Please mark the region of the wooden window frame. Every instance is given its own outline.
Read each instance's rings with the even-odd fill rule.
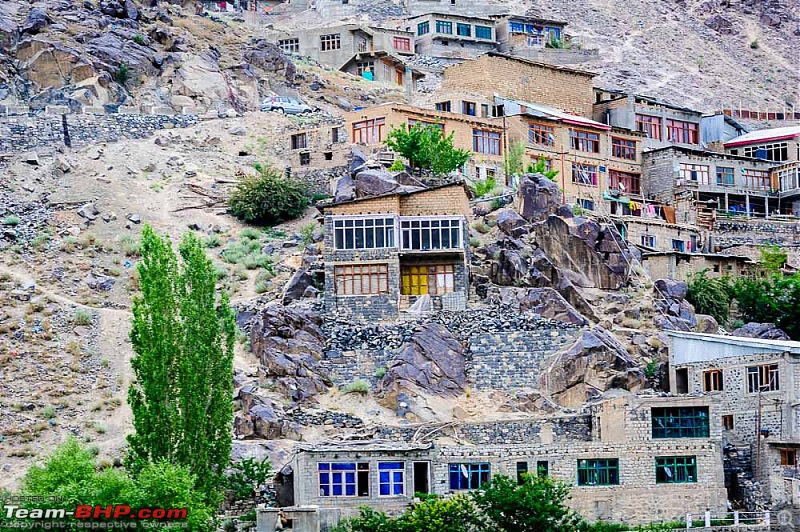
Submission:
[[[723,371],[720,369],[711,369],[703,372],[703,392],[724,391],[724,386]]]
[[[401,51],[411,51],[411,40],[409,37],[405,37],[393,36],[393,46],[396,50]]]
[[[600,135],[594,132],[571,128],[570,131],[570,147],[574,150],[589,153],[600,153]]]
[[[474,31],[476,39],[483,39],[492,40],[492,30],[491,26],[475,25],[475,31]],[[480,36],[479,33],[485,34]],[[488,31],[488,36],[487,34]]]
[[[727,415],[722,415],[721,425],[723,430],[729,431],[734,430],[735,422],[734,415],[730,414],[725,414]]]
[[[306,132],[301,132],[303,133],[292,134],[290,138],[291,150],[306,149],[308,146],[308,137]]]
[[[487,155],[502,156],[502,134],[499,132],[474,128],[473,131],[473,152]]]
[[[435,24],[436,33],[441,34],[453,35],[453,23],[450,21],[436,20],[436,26]],[[448,31],[442,31],[442,28],[446,28]]]
[[[699,124],[682,120],[668,118],[665,121],[667,132],[667,141],[685,144],[698,144],[699,140]]]
[[[731,167],[716,166],[716,172],[717,186],[730,187],[735,185],[735,168]]]
[[[378,473],[378,497],[384,498],[395,497],[404,497],[406,494],[406,463],[403,461],[381,461],[377,463]],[[389,494],[382,494],[382,487],[388,486]],[[398,486],[400,487],[399,493],[395,493]],[[397,478],[398,473],[400,476],[399,482]]]
[[[792,467],[796,468],[798,466],[797,453],[797,448],[780,448],[780,463],[782,467]]]
[[[628,160],[636,160],[636,141],[628,139],[624,139],[619,137],[612,137],[612,157]]]
[[[661,117],[650,115],[635,113],[635,120],[636,130],[645,134],[645,137],[657,140],[662,140],[662,122]]]
[[[747,367],[747,372],[748,394],[754,394],[768,392],[775,392],[780,391],[780,367],[778,363],[772,363]]]
[[[341,49],[341,35],[337,33],[333,34],[320,35],[320,51],[332,51]]]
[[[452,107],[451,101],[447,100],[448,101],[436,102],[435,107],[437,111],[450,112],[451,112],[451,105]]]
[[[462,101],[461,111],[463,115],[472,116],[477,116],[477,103],[469,101]],[[470,109],[473,113],[469,113]]]
[[[529,123],[528,139],[530,143],[546,146],[555,146],[555,130],[553,126],[536,123]]]
[[[430,33],[430,23],[429,21],[425,21],[417,24],[417,35],[420,36]]]
[[[428,264],[422,265],[410,264],[408,265],[401,265],[401,295],[424,295],[439,296],[448,293],[455,293],[456,272],[454,264]],[[417,281],[421,275],[427,278],[427,284],[423,292],[421,284],[412,282],[416,279]],[[433,278],[434,282],[430,283]],[[443,279],[444,282],[440,284]]]
[[[369,497],[369,462],[317,462],[317,479],[320,498],[346,498]],[[362,484],[363,472],[366,472],[366,479],[367,485],[363,486],[366,490],[366,494],[360,494],[359,489]],[[341,486],[342,493],[337,495],[333,493],[335,486]],[[339,474],[340,481],[334,482],[334,474]],[[346,493],[349,486],[352,486],[353,494]],[[323,486],[328,487],[328,494],[323,493]],[[348,475],[352,475],[352,481],[349,481]],[[323,480],[323,475],[327,475],[327,479]],[[351,465],[354,466],[351,468],[344,468]]]
[[[388,286],[388,263],[366,263],[362,264],[334,265],[334,283],[337,297],[387,295],[389,291]],[[355,290],[357,285],[359,291]]]
[[[278,47],[285,53],[299,53],[299,38],[290,38],[278,40]]]
[[[752,190],[769,191],[771,188],[770,173],[768,170],[761,170],[742,168],[741,171],[746,188]]]
[[[472,37],[472,24],[464,23],[456,23],[456,35],[464,37]]]
[[[383,128],[385,125],[385,117],[380,117],[352,123],[352,142],[356,144],[363,144],[368,145],[381,143],[383,140]]]
[[[636,173],[620,171],[622,170],[609,169],[610,189],[624,190],[625,194],[641,194],[641,175]]]
[[[679,170],[680,178],[688,182],[695,182],[701,185],[710,185],[710,169],[709,165],[698,164],[694,163],[680,163]],[[695,174],[695,178],[691,177]]]
[[[743,149],[743,155],[747,157],[751,157],[755,158],[758,151],[763,150],[767,152],[767,157],[764,159],[775,162],[781,162],[788,161],[789,157],[789,142],[775,142],[777,143],[772,143],[753,146],[745,146]]]
[[[572,183],[584,186],[594,187],[598,187],[598,167],[595,165],[587,165],[574,162],[572,164]],[[589,177],[589,182],[584,177],[584,173],[588,173]]]

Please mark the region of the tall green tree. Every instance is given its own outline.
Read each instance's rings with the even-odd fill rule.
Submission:
[[[536,173],[544,175],[550,180],[555,182],[555,179],[559,172],[559,170],[547,169],[547,165],[545,157],[543,155],[539,157],[536,163],[530,163],[527,168],[527,173],[531,174]]]
[[[442,175],[447,174],[461,167],[469,158],[471,152],[455,148],[453,139],[454,135],[453,131],[446,137],[441,127],[417,123],[408,129],[404,123],[401,127],[393,127],[388,134],[385,145],[409,160],[409,165],[416,171],[427,170],[436,175]]]
[[[136,381],[129,389],[129,400],[133,413],[134,434],[128,436],[129,447],[128,464],[135,473],[149,464],[164,461],[187,468],[195,478],[195,486],[209,505],[221,501],[220,488],[223,472],[229,463],[231,449],[233,372],[232,362],[235,333],[234,317],[226,294],[217,295],[215,268],[206,255],[200,242],[191,234],[185,235],[179,247],[180,262],[168,237],[159,236],[148,226],[144,227],[141,246],[142,259],[137,267],[142,295],[134,298],[131,338],[135,356],[131,359]]]

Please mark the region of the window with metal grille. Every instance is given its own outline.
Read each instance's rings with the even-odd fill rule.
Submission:
[[[699,125],[696,123],[671,119],[667,119],[665,123],[667,130],[667,140],[673,142],[685,144],[698,144],[698,133]]]
[[[445,265],[406,265],[401,267],[401,295],[422,295],[426,294],[435,295],[441,295],[447,293],[451,293],[455,291],[455,267],[451,264]]]
[[[681,179],[707,185],[710,184],[709,166],[705,165],[686,163],[680,163],[679,172]]]
[[[479,39],[492,39],[492,28],[488,26],[484,26],[476,25],[475,28],[475,37]]]
[[[708,392],[711,391],[723,391],[723,374],[722,370],[716,369],[714,370],[708,370],[703,373],[704,391]]]
[[[472,28],[471,24],[458,23],[456,28],[457,32],[457,35],[470,37],[472,33]]]
[[[375,249],[395,247],[395,223],[394,218],[385,218],[354,218],[334,219],[334,247],[339,250],[352,249]]]
[[[421,219],[410,218],[401,220],[402,250],[436,250],[457,249],[461,247],[461,220],[456,218],[432,219]]]
[[[437,20],[436,23],[436,33],[451,34],[453,33],[452,22],[447,21]]]
[[[656,236],[654,235],[641,235],[640,241],[642,246],[653,248],[656,246]]]
[[[775,391],[779,391],[779,369],[778,364],[769,364],[765,365],[753,366],[747,368],[748,386],[748,392],[753,393]]]
[[[297,133],[299,134],[294,134],[290,136],[291,142],[291,149],[303,149],[307,148],[307,133]]]
[[[721,167],[716,167],[717,186],[733,186],[735,178],[734,175],[734,168],[730,167]]]
[[[396,50],[401,51],[411,51],[411,42],[410,38],[398,37],[393,37],[393,45]]]
[[[541,124],[531,123],[529,126],[529,142],[547,146],[553,146],[555,142],[554,129],[552,126],[543,125]]]
[[[285,53],[299,53],[299,38],[293,38],[291,39],[286,39],[278,40],[278,47]]]
[[[337,50],[341,48],[341,41],[340,34],[331,34],[327,35],[320,35],[320,50],[323,51]]]
[[[599,153],[599,134],[581,130],[570,129],[570,138],[571,148],[578,151],[594,153]]]
[[[337,295],[375,295],[388,293],[388,264],[366,264],[364,265],[350,265],[336,266],[334,269],[334,275]]]
[[[635,123],[637,131],[643,132],[645,136],[657,140],[661,140],[662,136],[661,125],[661,118],[649,115],[635,114]]]
[[[299,160],[301,166],[310,165],[311,161],[311,154],[308,152],[303,152],[299,154]]]
[[[770,176],[769,171],[764,170],[746,169],[742,169],[742,174],[744,178],[746,188],[753,190],[763,190],[765,191],[770,189]]]
[[[656,483],[693,483],[697,482],[697,465],[695,456],[674,456],[670,457],[655,457],[655,464]]]
[[[449,466],[450,490],[466,490],[479,488],[483,485],[489,483],[490,477],[490,463],[451,463]]]
[[[618,158],[630,160],[636,160],[636,141],[614,137],[612,137],[612,156]]]
[[[430,25],[428,21],[424,21],[426,22],[422,22],[417,25],[417,33],[419,36],[427,34],[430,32]]]
[[[346,497],[369,496],[369,463],[347,463],[325,462],[318,463],[319,497],[341,496]]]
[[[684,438],[709,437],[709,418],[708,407],[660,407],[662,408],[651,408],[652,437],[656,439],[671,438]]]
[[[577,461],[578,485],[585,486],[619,485],[619,459],[583,459]]]
[[[616,170],[609,170],[609,175],[611,188],[630,194],[641,194],[641,184],[640,175]]]
[[[597,166],[591,165],[584,165],[577,163],[572,163],[572,182],[578,184],[595,187],[598,185]]]
[[[353,137],[353,142],[359,144],[376,144],[383,141],[382,134],[383,127],[385,124],[385,118],[382,117],[353,123],[352,127]]]
[[[379,484],[379,496],[399,496],[404,494],[404,490],[405,462],[378,462]]]
[[[490,155],[502,155],[501,144],[501,134],[498,132],[489,131],[477,129],[473,129],[473,151],[476,153],[480,153]]]

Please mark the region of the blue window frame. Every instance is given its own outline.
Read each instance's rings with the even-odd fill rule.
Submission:
[[[490,463],[453,463],[449,464],[450,490],[463,490],[476,489],[489,482],[490,478]]]
[[[487,26],[483,26],[475,25],[475,37],[479,39],[492,39],[492,31],[491,27]]]
[[[470,37],[472,32],[470,24],[461,23],[457,23],[457,35]]]
[[[404,486],[405,464],[402,462],[379,462],[378,466],[379,474],[379,492],[380,496],[397,496],[404,495]]]
[[[319,463],[318,466],[320,490],[320,497],[339,496],[356,496],[356,463]]]
[[[426,34],[430,32],[430,25],[428,21],[424,21],[426,22],[419,23],[417,26],[417,34],[420,36]]]
[[[509,24],[509,28],[510,32],[515,33],[524,33],[525,29],[525,25],[523,23],[515,22],[510,22]]]
[[[436,33],[453,34],[452,22],[447,21],[437,20],[436,23]]]

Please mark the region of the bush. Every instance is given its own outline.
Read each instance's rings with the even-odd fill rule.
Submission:
[[[370,386],[368,382],[361,379],[357,379],[351,383],[344,388],[345,393],[359,393],[365,395],[369,392]]]
[[[121,237],[120,241],[122,246],[123,252],[125,256],[132,257],[141,256],[141,249],[139,241],[131,234],[126,234]]]
[[[385,367],[378,367],[375,373],[376,378],[378,378],[379,379],[384,377],[387,371]]]
[[[93,316],[91,312],[86,309],[80,308],[75,310],[73,317],[73,322],[77,325],[84,326],[91,325],[93,320]]]
[[[294,218],[302,214],[309,202],[304,186],[298,182],[286,178],[284,174],[270,167],[257,165],[258,175],[245,177],[238,183],[229,200],[228,204],[232,214],[238,218],[248,223],[272,225]]]
[[[234,491],[235,500],[242,500],[254,497],[256,488],[266,483],[270,477],[272,472],[272,467],[267,457],[260,461],[253,458],[244,458],[237,462],[231,467],[231,471],[225,478],[225,488]]]
[[[18,216],[14,215],[9,215],[4,218],[2,223],[5,225],[12,226],[18,226],[21,221],[21,220]]]
[[[391,165],[389,166],[388,170],[392,172],[401,172],[405,170],[405,166],[400,159],[395,159]]]
[[[120,85],[125,86],[130,78],[130,69],[128,63],[122,63],[115,71],[112,76],[114,80]]]
[[[216,234],[211,234],[206,237],[204,241],[205,247],[210,248],[215,248],[221,246],[221,238]]]
[[[713,316],[722,325],[728,321],[730,301],[725,281],[707,277],[707,270],[703,270],[690,277],[687,284],[688,290],[686,298],[695,308],[696,312]]]
[[[469,242],[471,247],[475,248],[480,247],[481,243],[481,241],[479,238],[473,237],[469,239]]]
[[[269,289],[269,284],[266,280],[262,280],[260,281],[256,281],[254,288],[254,289],[257,294],[261,294],[267,292]]]
[[[265,254],[251,254],[246,256],[242,259],[241,263],[245,268],[249,270],[253,270],[259,268],[263,268],[268,270],[272,270],[272,260],[270,256]]]
[[[755,49],[753,50],[759,49],[760,45],[759,44],[758,39],[754,39],[756,40],[751,41],[750,45],[749,45],[751,49]]]
[[[139,45],[144,46],[146,45],[146,40],[144,36],[140,34],[136,34],[133,38],[134,42]]]
[[[483,197],[491,193],[497,186],[497,180],[493,177],[489,177],[483,181],[477,181],[470,187],[474,194],[478,197]]]
[[[305,247],[313,241],[315,231],[318,226],[317,223],[312,222],[302,226],[300,230],[301,239]]]

